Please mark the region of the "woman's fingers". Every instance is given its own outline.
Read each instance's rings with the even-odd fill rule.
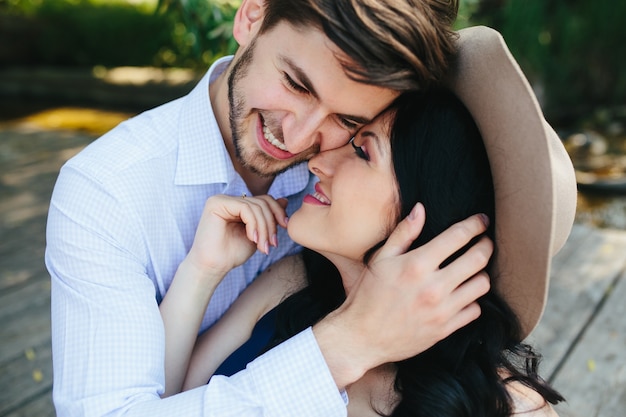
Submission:
[[[277,233],[277,223],[285,228],[287,224],[285,208],[286,206],[286,200],[282,198],[280,202],[270,196],[264,195],[255,197],[225,197],[228,201],[227,205],[228,217],[232,220],[239,220],[244,223],[247,238],[256,244],[258,250],[269,255],[270,246],[278,246]]]
[[[276,224],[286,228],[287,226],[287,218],[285,210],[287,203],[287,199],[282,199],[276,200],[270,196],[264,195],[263,196],[255,197],[255,202],[257,202],[262,211],[265,220],[264,225],[266,227],[267,241],[270,245],[275,247],[278,245]]]

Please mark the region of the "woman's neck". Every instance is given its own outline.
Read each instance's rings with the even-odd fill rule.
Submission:
[[[365,268],[365,266],[361,260],[350,259],[334,254],[320,253],[325,257],[336,267],[340,274],[346,295],[348,295],[351,290],[358,282]]]

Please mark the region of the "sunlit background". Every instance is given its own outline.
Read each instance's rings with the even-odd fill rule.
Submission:
[[[124,119],[187,93],[216,58],[234,52],[236,45],[231,36],[233,17],[240,0],[0,0],[0,324],[0,417],[32,416],[54,417],[51,401],[52,374],[50,340],[50,281],[43,262],[46,217],[52,189],[61,164]],[[559,133],[576,166],[580,192],[576,222],[602,228],[600,240],[618,234],[613,229],[626,229],[626,36],[622,26],[626,13],[626,0],[461,0],[457,28],[481,24],[499,29],[529,79],[549,121]],[[604,269],[620,264],[624,245],[604,243],[598,262],[585,264],[584,273],[594,282],[612,278]],[[560,282],[556,297],[566,297],[550,304],[557,309],[577,305],[576,314],[551,314],[557,321],[567,317],[584,322],[585,300],[594,299],[586,293],[566,298],[572,292]],[[592,372],[601,358],[587,358],[588,372]],[[613,285],[590,292],[608,295]],[[572,272],[560,273],[564,278],[578,276]],[[592,228],[578,228],[576,233],[587,233]],[[590,282],[582,279],[575,288]]]
[[[237,45],[231,37],[232,19],[240,1],[234,0],[0,0],[0,121],[29,122],[43,129],[61,129],[80,130],[99,135],[130,115],[183,94],[216,58],[234,51]],[[626,38],[621,22],[626,14],[626,2],[579,0],[461,0],[457,28],[484,23],[500,31],[534,87],[547,118],[558,131],[577,167],[580,190],[578,221],[602,227],[626,228],[625,130],[626,116]]]

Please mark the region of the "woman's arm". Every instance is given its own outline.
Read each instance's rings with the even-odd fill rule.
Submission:
[[[304,265],[300,254],[282,259],[263,272],[238,298],[221,319],[210,328],[199,338],[193,351],[183,387],[184,391],[206,384],[215,371],[227,357],[248,340],[256,323],[262,317],[281,302],[286,297],[304,287],[306,283]]]
[[[164,397],[180,392],[186,373],[190,357],[201,322],[209,302],[218,284],[231,269],[244,263],[257,249],[265,253],[269,252],[269,246],[277,244],[275,237],[277,224],[286,227],[284,205],[268,196],[245,198],[217,195],[209,198],[205,205],[191,249],[177,270],[171,285],[160,305],[160,309],[165,331],[165,388]]]

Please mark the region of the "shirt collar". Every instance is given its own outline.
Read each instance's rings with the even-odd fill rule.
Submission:
[[[213,111],[209,96],[210,84],[221,74],[225,71],[232,59],[232,55],[217,59],[193,90],[184,99],[180,108],[179,127],[179,145],[175,183],[179,185],[194,185],[224,183],[233,185],[244,182],[235,170],[227,150]],[[274,180],[268,193],[276,198],[292,195],[301,191],[309,184],[310,174],[305,162],[278,175]]]
[[[175,181],[177,185],[193,185],[217,183],[227,183],[234,177],[235,171],[225,146],[209,97],[209,84],[226,69],[232,57],[228,56],[217,60],[188,95],[183,98],[178,121],[178,140],[179,146]]]

